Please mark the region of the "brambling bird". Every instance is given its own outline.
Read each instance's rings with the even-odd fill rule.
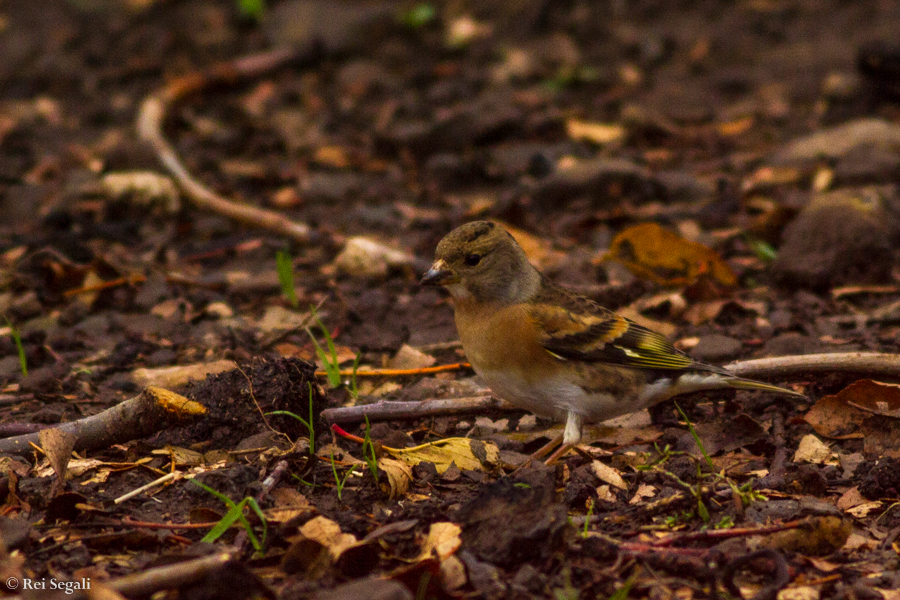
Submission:
[[[694,361],[660,335],[553,283],[531,265],[521,247],[507,231],[492,222],[479,221],[461,225],[438,243],[435,262],[421,280],[421,284],[446,287],[453,300],[457,328],[466,355],[474,370],[498,396],[521,408],[565,423],[562,446],[547,462],[555,460],[581,440],[583,422],[597,422],[640,410],[678,395],[696,391],[726,388],[758,390],[806,398],[801,394],[769,384],[737,377],[724,369]]]

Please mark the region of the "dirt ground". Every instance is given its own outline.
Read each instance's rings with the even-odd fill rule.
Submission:
[[[900,396],[900,361],[847,353],[896,353],[900,320],[900,2],[811,0],[410,3],[309,0],[271,0],[256,11],[235,0],[44,0],[0,3],[0,315],[0,500],[0,591],[17,597],[298,598],[618,598],[899,599],[900,595]],[[440,239],[456,225],[487,218],[511,229],[534,263],[551,278],[668,336],[690,356],[808,394],[808,402],[750,391],[697,393],[589,430],[584,448],[557,463],[514,470],[560,429],[496,402],[465,363],[446,292],[418,285]],[[222,212],[173,174],[172,156],[211,193],[270,212],[266,224]],[[375,403],[471,398],[480,408],[424,406]],[[156,142],[136,123],[156,106],[162,109]],[[799,367],[745,362],[770,357],[806,357]],[[330,381],[328,362],[345,370]]]

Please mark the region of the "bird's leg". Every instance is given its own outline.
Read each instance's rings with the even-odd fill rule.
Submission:
[[[574,444],[569,444],[563,443],[558,450],[551,455],[546,461],[545,464],[550,465],[554,463],[565,454],[574,447]]]
[[[545,464],[551,465],[573,448],[582,437],[582,431],[583,419],[581,415],[569,410],[567,414],[566,424],[563,437],[562,444],[559,449],[555,452],[546,460]]]
[[[551,441],[540,448],[534,453],[527,458],[525,462],[513,471],[510,475],[514,475],[526,468],[533,462],[542,458],[548,454],[564,440],[563,436],[557,436],[551,440]]]
[[[513,475],[526,468],[535,460],[539,460],[545,456],[558,445],[562,444],[545,462],[546,465],[551,465],[575,446],[576,443],[581,439],[583,419],[581,415],[570,411],[567,414],[566,424],[563,436],[558,437],[539,449],[533,454],[520,466],[510,475]]]

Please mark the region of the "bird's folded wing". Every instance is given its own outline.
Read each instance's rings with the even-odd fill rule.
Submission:
[[[572,294],[565,290],[553,287],[545,290],[532,301],[530,314],[539,332],[541,345],[549,352],[560,359],[602,363],[633,368],[672,370],[696,369],[701,370],[715,370],[696,362],[673,346],[666,338],[602,307],[586,298]]]

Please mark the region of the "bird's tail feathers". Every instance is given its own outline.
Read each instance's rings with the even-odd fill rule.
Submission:
[[[806,395],[795,391],[754,380],[737,377],[731,377],[726,380],[728,386],[735,389],[765,391],[782,395],[802,398],[807,399]]]

